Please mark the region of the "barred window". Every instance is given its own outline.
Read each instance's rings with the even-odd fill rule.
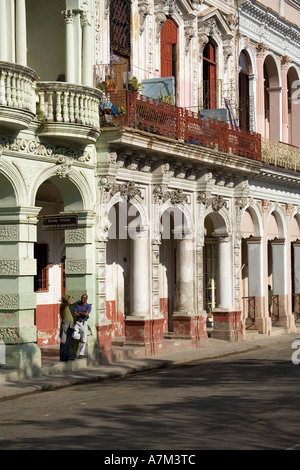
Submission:
[[[130,0],[111,0],[110,5],[110,36],[111,52],[124,56],[130,56],[131,48],[131,40],[130,36],[131,32],[131,4]]]

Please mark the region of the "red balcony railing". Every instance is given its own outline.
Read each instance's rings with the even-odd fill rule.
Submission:
[[[244,131],[232,129],[227,123],[219,121],[214,121],[201,119],[198,114],[184,108],[162,103],[158,100],[154,100],[134,92],[122,90],[104,95],[104,100],[102,106],[102,110],[101,125],[125,125],[129,127],[140,129],[144,131],[208,148],[230,153],[257,160],[261,160],[261,135],[254,133],[249,133]]]

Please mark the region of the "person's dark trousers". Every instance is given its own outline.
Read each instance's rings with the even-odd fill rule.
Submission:
[[[69,350],[72,339],[73,329],[72,329],[69,327],[67,331],[65,343],[61,342],[60,347],[60,361],[68,361],[74,358],[71,358]]]

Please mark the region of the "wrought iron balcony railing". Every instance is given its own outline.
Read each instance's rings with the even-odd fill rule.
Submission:
[[[261,160],[261,135],[233,129],[225,122],[201,119],[199,114],[184,108],[165,104],[158,100],[151,99],[137,93],[127,90],[115,91],[104,93],[104,97],[101,106],[101,126],[124,125],[128,127],[135,128],[154,134],[178,140],[191,144],[241,156],[256,160]]]

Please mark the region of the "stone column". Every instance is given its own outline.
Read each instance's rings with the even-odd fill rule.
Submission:
[[[212,332],[211,337],[219,339],[224,339],[230,341],[236,341],[243,340],[243,328],[241,318],[241,311],[235,311],[233,308],[233,298],[232,294],[233,284],[232,270],[233,260],[233,256],[231,244],[231,237],[226,234],[222,236],[216,234],[218,243],[217,276],[217,308],[213,309],[214,323],[214,328]]]
[[[273,283],[273,295],[277,297],[277,307],[273,302],[273,313],[275,322],[277,326],[281,326],[290,327],[290,313],[288,310],[288,302],[287,279],[287,267],[286,244],[284,239],[276,239],[272,241],[272,261]]]
[[[159,343],[163,343],[163,319],[158,319],[152,318],[150,303],[150,292],[151,288],[150,279],[150,241],[148,228],[144,228],[138,233],[129,233],[130,239],[130,310],[129,314],[125,320],[126,345],[138,346],[144,348],[145,355],[151,355],[156,352],[156,348],[159,348]]]
[[[24,66],[27,66],[27,40],[26,17],[26,9],[25,0],[16,0],[16,8],[15,12],[16,24],[16,62]]]
[[[8,59],[8,49],[7,24],[7,17],[6,4],[6,0],[0,0],[0,13],[1,11],[0,18],[0,61],[7,61]]]
[[[83,65],[82,63],[83,69],[83,84],[87,86],[93,86],[93,80],[92,57],[92,30],[90,21],[86,12],[84,12],[82,17],[83,37]]]
[[[37,335],[35,321],[36,295],[33,290],[33,278],[36,273],[36,263],[34,259],[34,243],[36,239],[36,227],[39,208],[4,207],[0,208],[0,249],[1,253],[0,266],[0,342],[5,344],[5,366],[19,368],[25,376],[39,375],[41,364],[41,352],[36,343]]]
[[[207,334],[203,327],[202,314],[196,313],[195,304],[195,296],[197,275],[196,270],[196,255],[194,235],[190,233],[180,238],[175,236],[175,240],[177,237],[176,254],[176,275],[175,310],[172,317],[173,321],[173,332],[174,338],[181,338],[186,340],[190,340],[193,347],[197,347],[203,345],[203,340],[207,339]]]
[[[218,237],[218,252],[217,275],[218,282],[217,289],[217,308],[229,311],[232,307],[232,264],[231,241],[231,237],[226,236],[222,237]]]
[[[263,68],[265,54],[268,49],[267,45],[263,43],[256,44],[257,64],[257,85],[256,90],[257,104],[256,102],[257,108],[256,112],[257,118],[257,127],[256,132],[261,134],[264,138],[265,134],[264,117],[265,117],[264,102],[264,66]]]
[[[74,23],[74,14],[72,10],[66,10],[62,13],[64,13],[64,17],[66,25],[66,57],[65,55],[66,61],[66,82],[74,83],[75,75],[75,61],[74,38],[74,33],[73,29]]]
[[[291,61],[291,60],[288,56],[283,56],[279,59],[281,59],[281,69],[282,91],[282,141],[286,143],[289,143],[288,116],[288,93],[287,74],[288,66]]]
[[[263,265],[262,246],[262,242],[260,237],[250,237],[247,241],[247,245],[248,273],[248,297],[254,297],[255,307],[255,327],[259,330],[260,334],[264,332],[266,328],[264,324],[264,307],[263,284]]]

